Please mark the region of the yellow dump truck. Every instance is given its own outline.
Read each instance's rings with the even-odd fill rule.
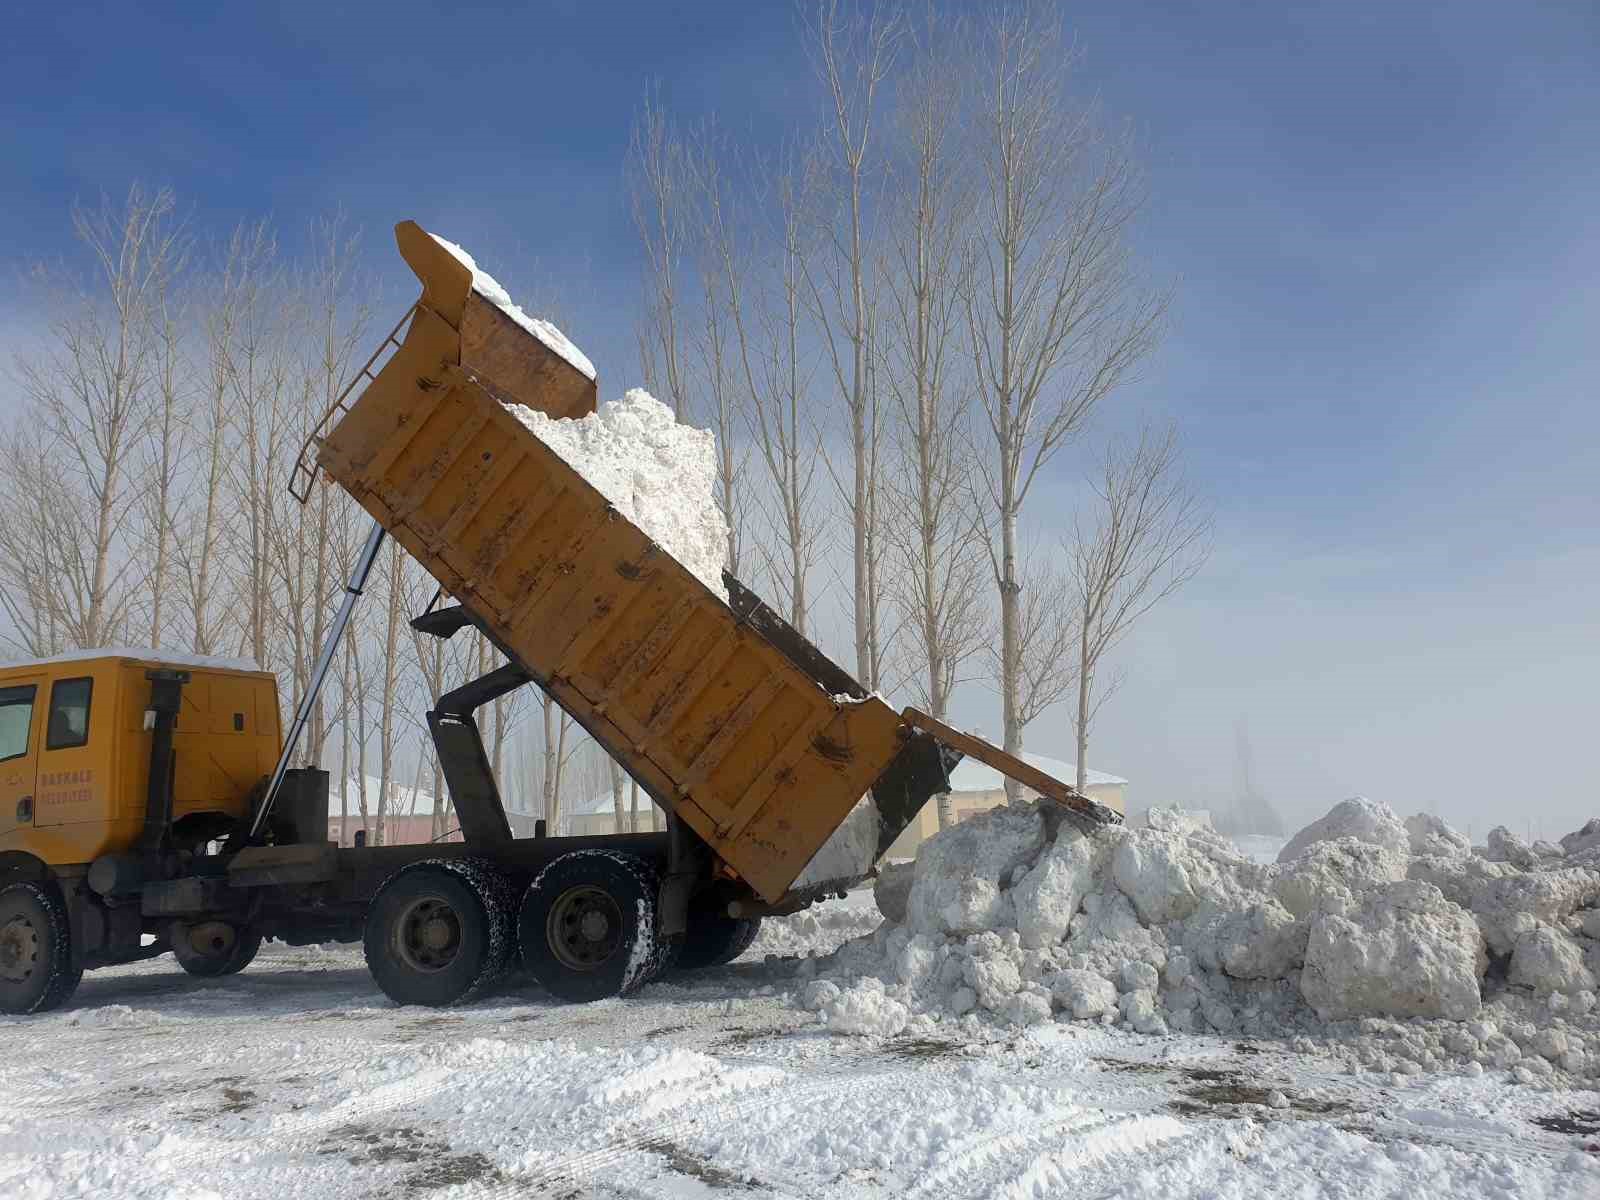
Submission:
[[[0,1010],[27,1013],[62,1003],[85,968],[167,952],[193,973],[220,975],[246,966],[264,936],[296,943],[361,939],[374,980],[397,1002],[444,1005],[470,999],[516,959],[552,994],[576,1001],[628,993],[661,972],[726,962],[747,947],[762,915],[793,911],[860,880],[966,753],[977,756],[1090,821],[1121,817],[997,749],[914,710],[897,713],[840,669],[730,574],[720,596],[658,546],[507,409],[517,403],[559,418],[595,410],[593,371],[561,336],[480,290],[473,269],[413,222],[396,227],[400,251],[423,285],[422,295],[312,434],[290,487],[302,501],[324,472],[375,518],[309,687],[282,738],[272,675],[126,653],[0,668],[0,737],[18,748],[0,763],[17,822],[0,828]],[[427,718],[465,841],[461,844],[340,848],[327,842],[327,773],[287,765],[383,537],[392,536],[440,583],[439,597],[412,624],[442,639],[474,627],[501,651],[507,664],[437,699]],[[666,832],[586,838],[513,837],[473,714],[478,707],[531,682],[558,701],[668,814]],[[68,746],[55,735],[58,724],[85,739]]]

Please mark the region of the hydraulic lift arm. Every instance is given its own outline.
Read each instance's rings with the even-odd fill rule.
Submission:
[[[385,535],[383,524],[374,521],[345,589],[345,597],[330,629],[283,745],[281,753],[251,824],[249,834],[251,840],[257,836],[271,809],[293,756],[325,683],[339,642],[351,619],[356,601],[362,593]]]

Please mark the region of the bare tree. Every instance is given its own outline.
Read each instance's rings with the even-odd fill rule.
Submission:
[[[1094,485],[1096,499],[1091,518],[1078,520],[1069,546],[1070,593],[1076,602],[1077,648],[1077,787],[1085,787],[1088,735],[1095,717],[1118,683],[1101,675],[1103,657],[1151,607],[1175,592],[1196,574],[1207,558],[1211,517],[1181,475],[1177,434],[1171,427],[1161,431],[1145,428],[1132,448],[1115,443],[1107,450]]]
[[[614,832],[622,833],[627,815],[626,801],[627,785],[629,781],[628,775],[620,764],[608,756],[607,763],[613,800],[614,820]]]
[[[1019,571],[1020,582],[1019,619],[1021,650],[1017,665],[1019,688],[1016,709],[1019,725],[1024,728],[1046,709],[1066,696],[1076,681],[1077,612],[1067,575],[1038,548],[1030,545],[1021,551]],[[993,674],[998,677],[999,657],[991,641],[988,651]]]
[[[722,162],[728,148],[713,126],[701,129],[691,157],[697,200],[694,208],[697,218],[695,247],[701,294],[701,327],[697,343],[710,418],[717,441],[718,497],[728,529],[727,569],[737,577],[741,568],[741,538],[744,514],[744,454],[737,448],[749,406],[736,378],[733,303],[723,254],[731,239],[727,209],[738,202],[729,195]]]
[[[658,85],[647,89],[643,106],[635,121],[625,163],[635,220],[646,256],[648,299],[639,332],[642,370],[648,387],[670,404],[677,419],[684,420],[687,408],[686,367],[681,343],[679,277],[692,222],[693,180],[685,145],[662,109]]]
[[[983,554],[967,482],[972,472],[966,425],[972,401],[972,382],[961,375],[964,325],[959,301],[971,264],[968,239],[973,193],[959,160],[960,78],[954,64],[966,23],[929,13],[911,25],[908,62],[895,94],[890,196],[884,215],[889,258],[882,270],[888,296],[884,373],[896,418],[897,456],[886,480],[894,519],[887,523],[890,570],[888,591],[908,635],[900,642],[905,673],[917,702],[943,721],[964,664],[989,642],[987,610],[982,598]],[[947,795],[939,804],[941,827],[954,822]]]
[[[892,69],[904,30],[898,8],[874,2],[868,7],[855,0],[818,0],[806,32],[817,73],[827,95],[826,145],[831,147],[838,197],[846,219],[840,222],[831,211],[818,224],[830,253],[817,258],[807,277],[808,292],[849,419],[853,485],[845,497],[853,532],[853,613],[857,676],[870,687],[876,687],[876,597],[871,585],[875,564],[872,539],[876,478],[874,448],[877,427],[869,382],[869,261],[866,226],[867,161],[879,91]]]
[[[307,355],[302,365],[304,405],[297,445],[335,401],[354,367],[353,358],[365,340],[372,310],[366,287],[353,279],[353,265],[359,249],[359,234],[347,233],[342,213],[312,224],[310,267],[300,290],[305,293]],[[302,640],[295,664],[295,679],[307,681],[327,631],[331,602],[350,558],[334,560],[332,532],[339,515],[354,508],[348,497],[330,488],[318,488],[296,514],[302,566],[310,565],[307,593],[310,608],[309,637]],[[327,733],[326,700],[320,696],[311,716],[305,751],[309,764],[322,759]],[[295,622],[305,630],[305,620]]]
[[[992,446],[978,461],[987,494],[990,559],[999,596],[1001,622],[999,672],[1006,750],[1022,750],[1022,579],[1019,556],[1019,521],[1033,484],[1063,446],[1075,438],[1099,403],[1125,382],[1156,343],[1167,299],[1142,288],[1133,275],[1124,234],[1140,206],[1141,190],[1125,140],[1103,137],[1092,113],[1074,109],[1065,95],[1068,57],[1054,6],[1008,2],[986,9],[978,24],[977,159],[981,166],[978,262],[965,300],[978,390]]]
[[[821,453],[821,437],[808,414],[809,379],[802,349],[804,265],[808,249],[799,207],[797,173],[802,168],[791,162],[769,180],[776,199],[780,248],[772,274],[758,301],[754,330],[745,317],[742,257],[730,242],[724,241],[722,252],[742,371],[750,399],[747,417],[755,449],[771,486],[769,521],[775,536],[772,542],[760,541],[758,551],[792,625],[804,635],[810,614],[809,575],[816,561],[822,524],[814,496],[817,466]]]
[[[121,207],[104,200],[96,210],[73,206],[73,228],[94,261],[97,288],[65,297],[49,331],[54,344],[47,354],[19,360],[19,373],[28,410],[23,420],[36,421],[49,436],[58,466],[72,480],[60,497],[71,505],[57,517],[72,526],[55,564],[62,578],[55,590],[62,633],[73,646],[107,645],[125,630],[135,599],[141,565],[128,543],[138,510],[140,453],[152,419],[159,361],[161,300],[181,256],[181,232],[173,221],[174,197],[165,190],[148,195],[136,184]]]
[[[553,836],[558,835],[560,827],[563,773],[570,753],[567,747],[569,731],[573,723],[568,715],[548,693],[541,693],[543,742],[542,759],[542,790],[543,806],[549,832]]]
[[[14,630],[5,639],[29,657],[46,657],[62,651],[66,643],[63,559],[70,555],[69,544],[77,531],[70,517],[74,500],[60,470],[51,437],[31,421],[22,420],[0,446],[0,605]]]
[[[187,441],[190,395],[183,343],[186,314],[170,278],[183,269],[180,260],[169,264],[170,276],[159,283],[154,308],[155,363],[151,431],[144,467],[146,543],[153,541],[153,560],[150,570],[150,647],[164,646],[169,615],[168,584],[176,537],[177,509]],[[175,260],[183,253],[175,247]]]
[[[190,475],[193,487],[185,520],[174,545],[193,651],[202,654],[220,653],[234,618],[226,592],[232,568],[228,553],[239,548],[238,540],[230,537],[230,466],[238,443],[234,435],[239,423],[232,408],[238,391],[232,375],[238,327],[247,306],[259,301],[258,277],[270,266],[272,242],[264,223],[236,227],[216,269],[208,272],[196,291],[204,363],[193,386],[198,395],[191,403],[189,429],[194,451]]]
[[[244,277],[229,341],[222,349],[227,358],[224,374],[229,391],[228,405],[235,428],[234,442],[226,461],[229,501],[235,516],[224,524],[235,544],[226,558],[236,575],[233,584],[238,606],[239,650],[267,669],[275,666],[281,607],[274,587],[280,573],[272,548],[279,539],[288,497],[283,493],[284,464],[296,419],[286,322],[294,307],[287,302],[270,231],[264,229],[252,252],[255,269]]]

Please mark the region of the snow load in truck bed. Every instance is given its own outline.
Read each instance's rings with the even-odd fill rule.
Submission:
[[[479,267],[470,253],[458,245],[434,234],[429,235],[473,273],[472,289],[498,308],[524,329],[590,379],[596,379],[596,371],[590,360],[552,323],[529,315],[510,298],[509,294],[497,280]]]
[[[522,424],[577,471],[623,515],[698,578],[715,595],[726,603],[728,595],[722,578],[728,539],[728,526],[716,498],[716,439],[711,432],[678,423],[669,408],[642,389],[631,389],[621,401],[606,402],[594,414],[581,418],[556,418],[518,403],[505,406]]]

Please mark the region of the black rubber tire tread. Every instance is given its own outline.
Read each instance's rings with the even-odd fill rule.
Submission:
[[[684,934],[664,935],[658,929],[656,948],[649,969],[649,974],[646,982],[654,981],[671,972],[674,968],[684,940]]]
[[[190,975],[203,978],[219,978],[238,973],[250,965],[258,953],[263,940],[261,932],[252,925],[241,928],[235,927],[235,940],[228,952],[222,955],[208,955],[178,948],[184,943],[175,930],[171,941],[174,956],[180,966]]]
[[[511,885],[489,860],[469,859],[428,859],[403,867],[380,886],[368,910],[363,942],[369,972],[382,991],[398,1004],[445,1007],[468,1003],[503,976],[514,948],[511,920]],[[438,972],[421,972],[410,966],[395,952],[390,938],[392,924],[410,901],[431,892],[449,901],[462,925],[462,947],[455,960]]]
[[[41,937],[43,944],[36,969],[25,981],[15,984],[0,981],[0,1012],[19,1015],[49,1011],[65,1003],[78,987],[83,973],[82,964],[73,962],[69,915],[55,881],[19,880],[0,886],[0,927],[18,915],[25,917]]]
[[[691,911],[688,920],[688,928],[676,957],[675,968],[682,970],[697,970],[726,964],[736,959],[746,951],[759,933],[762,918],[732,918],[723,914]]]
[[[525,891],[518,913],[518,939],[524,967],[540,985],[557,998],[571,1002],[586,1002],[630,994],[651,980],[661,968],[662,954],[658,938],[658,874],[652,866],[636,856],[597,849],[574,851],[552,861],[538,873]],[[550,948],[546,931],[550,911],[567,889],[583,884],[601,888],[616,902],[624,921],[622,941],[611,956],[591,970],[581,971],[564,964]]]

